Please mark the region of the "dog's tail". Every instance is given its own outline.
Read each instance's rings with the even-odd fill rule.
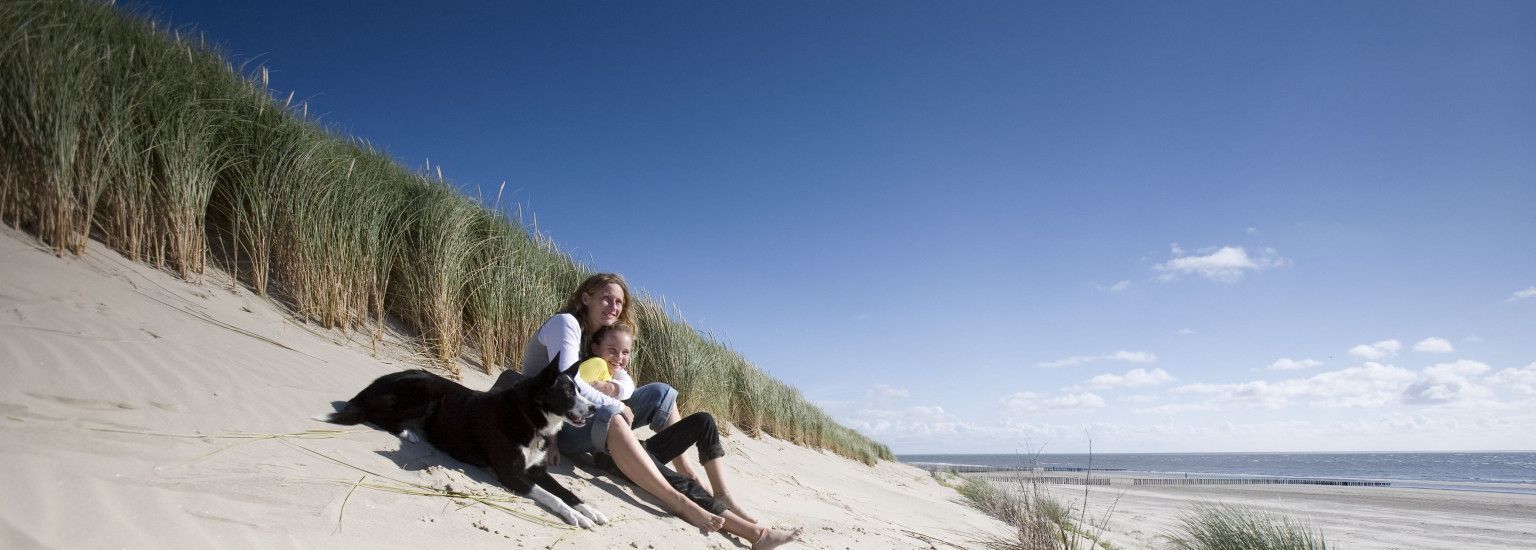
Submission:
[[[313,419],[325,422],[342,425],[356,425],[362,423],[365,419],[365,411],[363,407],[349,403],[341,411],[328,414],[315,416]]]

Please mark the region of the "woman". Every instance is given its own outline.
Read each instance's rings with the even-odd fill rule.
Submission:
[[[579,380],[575,383],[581,396],[596,406],[595,415],[582,427],[565,426],[557,437],[561,452],[605,452],[611,455],[619,470],[642,489],[660,500],[674,513],[705,532],[719,531],[725,524],[725,518],[705,510],[667,482],[631,430],[631,423],[644,422],[658,431],[680,419],[675,403],[677,394],[671,387],[660,383],[648,384],[629,392],[628,403],[606,395]],[[620,323],[635,326],[627,304],[628,290],[623,278],[615,274],[597,274],[586,279],[573,293],[564,308],[545,323],[528,344],[522,367],[523,376],[534,376],[558,356],[563,371],[576,363],[593,332],[602,327]],[[625,375],[614,379],[621,387],[632,388],[634,383]],[[621,417],[623,421],[611,422],[615,416]]]

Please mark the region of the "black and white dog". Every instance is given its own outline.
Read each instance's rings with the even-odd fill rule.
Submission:
[[[576,373],[576,366],[563,373],[559,370],[558,358],[534,377],[524,379],[509,387],[485,392],[476,391],[424,370],[401,371],[380,377],[347,402],[343,410],[318,419],[346,426],[366,422],[407,439],[416,440],[407,429],[424,428],[426,441],[464,463],[491,468],[501,483],[517,494],[531,498],[554,511],[568,523],[585,528],[607,523],[607,518],[559,484],[545,469],[559,456],[550,452],[553,439],[564,423],[581,426],[592,413],[594,407],[578,395],[572,378]]]

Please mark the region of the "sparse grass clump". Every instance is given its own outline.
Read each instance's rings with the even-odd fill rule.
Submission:
[[[191,281],[214,261],[258,294],[274,296],[303,321],[341,330],[370,328],[376,345],[388,317],[402,319],[445,369],[455,373],[462,357],[476,357],[487,373],[517,363],[526,340],[588,272],[545,237],[500,213],[498,202],[489,207],[458,192],[442,176],[410,171],[365,144],[336,135],[309,119],[306,106],[271,91],[266,68],[238,69],[196,34],[127,15],[108,3],[65,0],[11,0],[0,4],[0,221],[28,231],[59,254],[80,254],[93,237],[132,259],[158,265]],[[710,411],[727,424],[832,451],[867,463],[894,458],[888,448],[839,424],[792,387],[770,377],[715,339],[692,328],[656,301],[637,296],[641,332],[635,368],[638,381],[667,381],[683,393],[683,408]]]
[[[988,536],[974,542],[981,546],[995,550],[1084,550],[1098,548],[1109,550],[1113,548],[1108,541],[1102,540],[1103,529],[1113,511],[1113,505],[1103,518],[1097,518],[1098,526],[1085,525],[1088,520],[1085,513],[1074,519],[1073,513],[1079,509],[1058,499],[1045,490],[1045,485],[1032,475],[1016,478],[1012,487],[980,477],[960,475],[951,470],[939,469],[932,476],[942,484],[953,488],[975,508],[1008,524],[1015,529],[1011,537]],[[1086,499],[1081,510],[1086,511]]]
[[[1312,529],[1304,523],[1283,515],[1269,513],[1245,507],[1218,503],[1200,503],[1181,517],[1181,524],[1176,531],[1167,535],[1170,540],[1170,548],[1185,550],[1321,550],[1328,548],[1323,533]]]

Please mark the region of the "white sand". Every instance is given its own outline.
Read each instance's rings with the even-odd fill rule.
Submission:
[[[525,498],[507,505],[524,516],[439,498],[352,487],[357,482],[387,483],[326,456],[395,480],[442,487],[500,490],[487,472],[458,463],[438,452],[365,427],[332,439],[237,439],[214,436],[239,432],[278,434],[338,427],[311,420],[382,374],[427,363],[396,337],[387,338],[375,358],[365,336],[318,329],[296,323],[280,307],[237,286],[217,272],[194,284],[125,259],[95,242],[85,256],[56,258],[28,237],[6,227],[0,242],[0,454],[0,548],[351,548],[355,547],[652,548],[740,548],[746,543],[719,534],[701,535],[629,486],[564,464],[557,472],[565,484],[615,521],[590,531],[548,525],[559,519]],[[806,529],[800,548],[912,548],[974,546],[974,536],[1008,532],[1002,524],[977,512],[917,468],[886,462],[873,467],[769,438],[733,436],[726,443],[735,495],[772,525]],[[465,384],[482,390],[491,384],[488,376],[469,373]]]
[[[1532,548],[1536,543],[1536,494],[1515,494],[1466,489],[1512,489],[1536,491],[1532,485],[1445,484],[1443,489],[1392,487],[1342,487],[1295,485],[1131,486],[1128,473],[1095,473],[1094,477],[1111,479],[1111,486],[1091,486],[1085,496],[1083,485],[1042,485],[1050,494],[1079,511],[1086,500],[1088,524],[1103,526],[1104,538],[1119,548],[1147,548],[1163,546],[1167,540],[1161,536],[1177,527],[1181,515],[1197,502],[1221,502],[1289,516],[1321,531],[1330,546],[1351,549],[1427,549],[1431,548],[1486,549]],[[1016,491],[1022,488],[1017,474],[978,474]]]

